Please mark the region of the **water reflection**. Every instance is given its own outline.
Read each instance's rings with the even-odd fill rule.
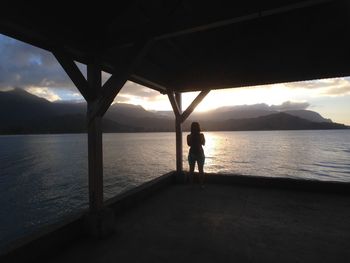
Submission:
[[[350,148],[350,140],[346,142],[345,137],[350,139],[350,132],[347,130],[343,131],[282,131],[238,132],[205,132],[207,142],[205,148],[206,159],[205,172],[226,173],[235,173],[247,175],[257,175],[281,177],[288,177],[310,179],[349,181],[349,176],[350,166],[348,161],[349,153],[345,150]],[[187,156],[188,148],[185,144],[184,149],[184,168],[189,167],[186,160]]]
[[[58,221],[62,217],[86,207],[88,201],[87,194],[87,161],[86,136],[82,135],[28,135],[26,136],[0,136],[0,184],[1,194],[0,205],[2,209],[0,213],[0,248],[2,242],[33,231],[39,225]]]

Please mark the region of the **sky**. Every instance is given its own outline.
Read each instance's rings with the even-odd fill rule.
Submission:
[[[224,106],[266,104],[272,107],[288,109],[306,109],[318,112],[325,118],[329,118],[336,122],[350,125],[350,77],[287,83],[230,89],[216,90],[210,92],[197,108],[196,111],[205,111]],[[22,88],[31,93],[52,101],[67,101],[78,102],[84,99],[51,53],[0,34],[0,91],[10,90],[15,87]],[[128,81],[116,98],[115,102],[139,105],[148,110],[168,111],[172,109],[167,96],[146,87]],[[183,98],[183,110],[189,105],[198,93],[184,93]],[[86,75],[86,69],[84,65],[78,64],[82,72]],[[109,75],[104,73],[102,77],[104,82],[108,79]]]

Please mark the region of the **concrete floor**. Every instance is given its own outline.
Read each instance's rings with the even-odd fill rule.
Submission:
[[[145,201],[140,205],[119,216],[116,221],[117,233],[111,237],[99,241],[91,239],[82,240],[53,258],[50,262],[202,262],[343,262],[350,262],[350,196],[300,192],[288,190],[268,189],[230,185],[217,185],[211,184],[202,189],[188,185],[176,185],[168,187]]]

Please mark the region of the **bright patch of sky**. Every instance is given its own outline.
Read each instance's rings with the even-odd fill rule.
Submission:
[[[54,92],[50,89],[49,88],[45,88],[39,87],[41,88],[35,87],[28,87],[24,89],[26,90],[26,91],[39,97],[45,98],[46,99],[52,102],[62,100],[62,99],[58,94]]]

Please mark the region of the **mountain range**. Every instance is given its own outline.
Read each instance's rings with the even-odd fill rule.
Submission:
[[[12,89],[14,90],[0,92],[0,134],[58,133],[79,133],[86,132],[86,103],[60,102],[51,102],[45,99],[38,97],[19,88]],[[265,104],[256,104],[258,105],[222,107],[205,113],[193,113],[190,117],[184,124],[184,130],[188,130],[191,122],[195,120],[200,121],[203,130],[221,131],[242,130],[283,130],[306,129],[341,129],[348,128],[346,125],[335,123],[328,119],[323,118],[319,113],[307,110],[291,110],[281,111],[275,110]],[[174,131],[174,114],[170,111],[148,111],[139,106],[121,103],[115,103],[110,108],[105,115],[102,122],[104,132],[151,132]]]

